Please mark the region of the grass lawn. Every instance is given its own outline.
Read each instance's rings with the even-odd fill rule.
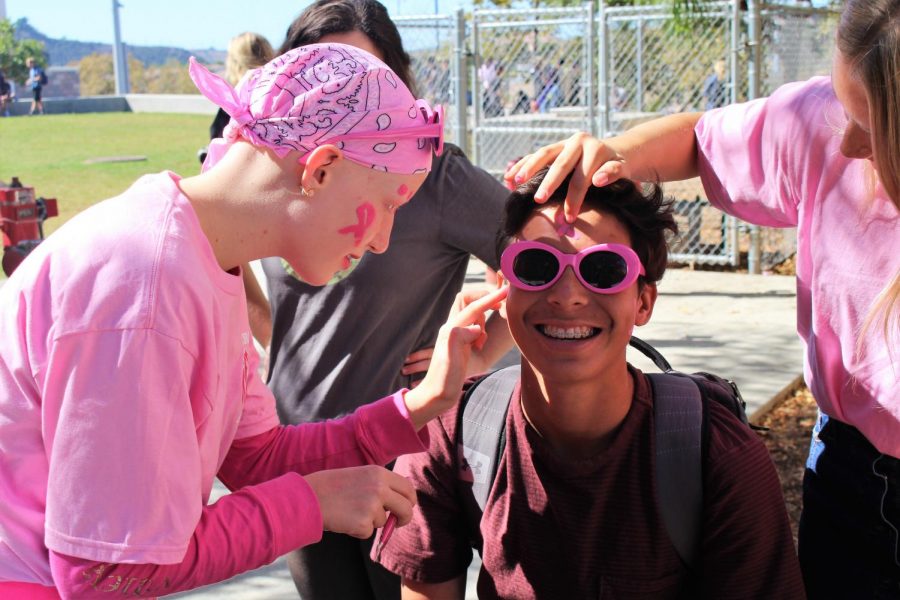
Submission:
[[[96,202],[119,194],[141,175],[169,169],[185,177],[200,171],[196,151],[206,144],[212,116],[151,113],[94,113],[88,114],[48,115],[37,117],[0,118],[0,181],[8,183],[16,175],[25,186],[34,187],[37,196],[57,198],[60,216],[45,221],[44,232],[48,235],[74,215]],[[147,160],[136,162],[86,164],[87,160],[113,156],[144,156]]]

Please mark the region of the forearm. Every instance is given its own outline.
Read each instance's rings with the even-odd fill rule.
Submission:
[[[678,181],[698,176],[697,150],[694,129],[703,113],[680,113],[660,118],[634,127],[620,135],[603,141],[624,160],[632,178],[641,181]]]
[[[399,393],[359,408],[354,413],[343,418],[316,423],[277,427],[260,435],[234,441],[218,473],[219,478],[230,489],[234,490],[290,472],[296,472],[304,475],[322,470],[370,464],[384,465],[404,453],[424,451],[429,443],[427,430],[417,433],[403,404],[402,395]]]
[[[322,518],[315,494],[303,478],[295,474],[291,474],[224,497],[214,504],[205,507],[181,563],[165,565],[104,563],[50,552],[50,565],[57,588],[63,598],[110,598],[123,596],[152,597],[174,593],[221,581],[248,570],[270,563],[279,556],[299,547],[318,541],[322,533]]]

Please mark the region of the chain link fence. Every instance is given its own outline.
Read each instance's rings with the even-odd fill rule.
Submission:
[[[711,5],[690,24],[674,21],[669,5],[630,7],[611,7],[600,11],[598,28],[606,42],[600,49],[600,89],[605,91],[607,110],[601,111],[601,134],[615,135],[637,124],[668,114],[709,109],[726,105],[734,100],[735,56],[733,52],[735,29],[733,6],[729,1]],[[675,262],[727,264],[738,265],[737,221],[710,207],[699,179],[665,184],[666,194],[673,197],[680,234],[670,242],[670,259]]]
[[[766,95],[784,83],[829,73],[837,13],[828,9],[772,4],[749,0],[744,11],[739,0],[708,3],[697,19],[689,23],[674,20],[669,3],[631,7],[609,7],[601,0],[598,5],[533,9],[474,10],[471,14],[433,15],[396,18],[406,49],[411,55],[419,94],[447,108],[446,139],[460,145],[479,166],[500,177],[510,161],[578,131],[611,136],[645,121],[673,112],[703,110]],[[727,217],[709,205],[699,180],[665,184],[666,194],[674,198],[681,234],[670,243],[672,261],[739,266],[745,256],[753,273],[768,269],[795,253],[795,230],[759,229]]]
[[[476,10],[473,14],[474,77],[473,90],[473,161],[495,175],[502,174],[509,161],[580,130],[591,130],[595,107],[590,88],[593,72],[594,43],[592,7],[518,10]]]
[[[465,80],[467,76],[465,57],[467,51],[465,47],[466,34],[465,21],[460,13],[453,15],[429,15],[397,17],[392,19],[397,25],[403,40],[404,47],[411,57],[413,76],[418,97],[426,98],[433,104],[442,104],[445,109],[445,140],[466,148],[465,115],[460,112],[459,97],[465,94]]]
[[[785,6],[764,6],[761,10],[761,66],[759,96],[768,95],[785,83],[807,79],[812,76],[830,74],[838,12],[819,9]],[[760,265],[763,271],[783,262],[796,253],[796,229],[758,228],[759,240],[754,240],[752,234],[747,246],[747,252],[758,252]]]

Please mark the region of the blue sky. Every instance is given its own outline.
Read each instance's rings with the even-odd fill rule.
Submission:
[[[119,0],[122,7],[119,12],[121,34],[125,44],[175,46],[189,49],[210,48],[225,49],[230,38],[244,31],[253,31],[265,35],[276,47],[281,43],[288,25],[312,1],[302,0]],[[7,18],[14,21],[24,17],[35,28],[50,37],[74,40],[111,43],[113,39],[112,0],[5,0]],[[471,6],[470,0],[381,0],[392,16],[401,15],[434,14],[436,4],[439,12],[446,13]]]

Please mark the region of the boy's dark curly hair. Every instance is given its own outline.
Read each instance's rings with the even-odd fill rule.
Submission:
[[[652,184],[642,190],[629,180],[620,180],[603,187],[589,187],[581,210],[594,209],[616,217],[628,230],[632,247],[644,266],[647,275],[638,280],[642,283],[656,283],[661,279],[667,265],[668,253],[666,231],[677,234],[677,226],[673,215],[672,200],[664,198],[660,185]],[[512,192],[507,202],[497,244],[498,257],[521,231],[530,217],[542,207],[563,204],[566,196],[571,174],[543,205],[534,202],[534,195],[548,170],[544,168]]]

